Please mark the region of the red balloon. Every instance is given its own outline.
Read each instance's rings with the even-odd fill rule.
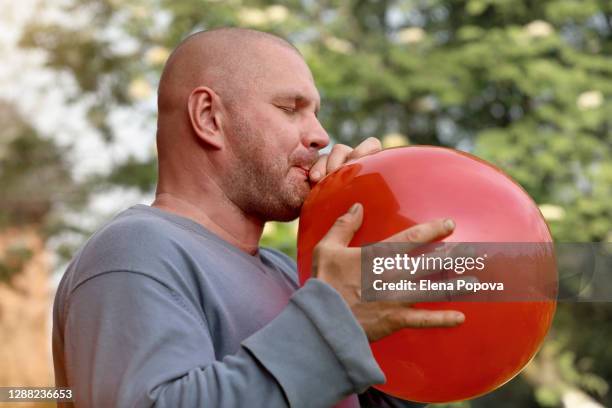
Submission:
[[[519,185],[497,168],[469,154],[440,147],[418,146],[386,150],[360,159],[345,166],[326,177],[313,188],[302,209],[298,235],[298,265],[302,284],[310,277],[312,250],[340,215],[344,214],[353,203],[360,202],[364,208],[364,222],[349,245],[360,246],[382,240],[413,225],[448,216],[456,221],[456,229],[443,242],[528,243],[551,243],[552,239],[548,227],[534,202]],[[371,344],[374,356],[388,379],[385,385],[375,387],[396,397],[419,402],[448,402],[473,398],[496,389],[517,375],[536,353],[550,327],[556,307],[554,297],[536,301],[488,302],[458,302],[420,303],[413,307],[434,310],[459,310],[467,316],[465,323],[455,328],[405,329]],[[536,284],[556,281],[556,267],[552,251],[516,257],[509,266],[508,258],[493,266],[493,270],[512,271],[520,284],[531,281]]]

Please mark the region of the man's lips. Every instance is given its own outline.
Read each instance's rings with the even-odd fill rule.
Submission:
[[[307,180],[308,178],[310,169],[308,167],[302,166],[292,166],[295,168],[304,175]]]

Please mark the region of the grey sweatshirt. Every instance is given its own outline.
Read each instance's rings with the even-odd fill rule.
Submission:
[[[300,289],[298,285],[295,262],[276,250],[261,248],[256,256],[252,256],[227,243],[194,221],[146,205],[137,205],[120,214],[90,238],[74,257],[59,285],[53,309],[53,352],[57,387],[71,387],[77,407],[321,407],[342,406],[411,407],[419,405],[392,398],[368,387],[384,382],[384,376],[372,355],[364,332],[339,294],[331,286],[312,278]]]

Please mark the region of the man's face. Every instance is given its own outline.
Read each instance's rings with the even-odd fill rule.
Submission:
[[[294,51],[276,44],[265,45],[266,58],[260,65],[254,80],[228,108],[228,115],[224,127],[229,143],[229,165],[223,181],[227,196],[246,213],[265,221],[271,220],[288,221],[296,218],[309,191],[308,171],[318,156],[318,151],[329,143],[329,138],[316,117],[319,106],[319,96],[310,72],[302,58]]]

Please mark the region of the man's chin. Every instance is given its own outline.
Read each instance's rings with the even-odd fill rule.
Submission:
[[[288,222],[292,221],[298,218],[300,214],[300,209],[298,208],[297,210],[293,209],[285,209],[282,211],[277,211],[267,216],[265,221]]]
[[[285,194],[277,197],[277,199],[281,199],[276,203],[281,204],[277,206],[269,212],[267,221],[289,222],[298,218],[301,212],[302,207],[311,189],[309,185],[301,185],[297,186],[294,184],[290,190],[285,190]]]
[[[271,215],[273,219],[268,220],[270,221],[289,222],[297,219],[300,215],[302,207],[306,197],[301,198],[295,197],[295,201],[291,202],[287,202],[282,210],[278,211]]]

